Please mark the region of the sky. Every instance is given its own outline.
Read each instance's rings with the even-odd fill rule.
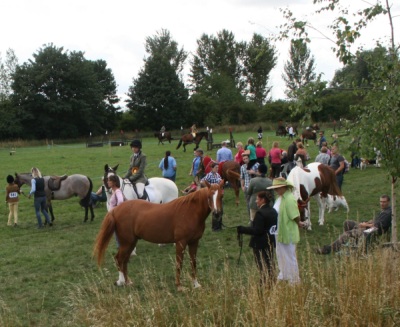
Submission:
[[[104,59],[113,73],[118,87],[118,96],[125,100],[129,87],[144,64],[143,59],[147,56],[144,45],[146,38],[156,35],[162,29],[167,29],[174,40],[190,54],[195,53],[197,46],[196,41],[202,34],[215,35],[223,29],[230,31],[235,35],[236,41],[250,41],[255,32],[266,37],[278,34],[278,26],[285,22],[279,9],[289,7],[297,18],[306,18],[323,33],[329,33],[325,26],[333,16],[311,14],[317,9],[312,0],[149,0],[142,1],[132,0],[71,0],[67,1],[53,0],[3,0],[0,6],[1,11],[0,28],[0,50],[3,60],[7,49],[12,48],[18,58],[19,65],[26,62],[45,45],[52,44],[70,51],[83,51],[87,60]],[[342,67],[331,49],[332,43],[313,31],[310,50],[316,61],[316,73],[322,73],[323,80],[331,81],[336,70]],[[285,98],[285,84],[281,77],[284,65],[288,59],[289,41],[275,43],[278,61],[270,76],[271,95],[274,100]],[[390,33],[388,21],[381,19],[372,24],[365,32],[359,44],[371,49],[376,39],[387,37]],[[362,0],[347,0],[343,2],[355,8],[364,8],[367,4]],[[400,14],[400,4],[396,3],[393,8],[394,13]],[[186,81],[189,69],[188,64],[183,72],[183,77]],[[400,18],[395,17],[394,23],[399,25]]]

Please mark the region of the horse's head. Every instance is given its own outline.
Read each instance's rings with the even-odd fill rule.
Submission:
[[[115,175],[119,164],[113,167],[111,167],[107,164],[106,163],[104,170],[103,182],[106,189],[110,189],[108,187],[108,177],[111,175]]]
[[[218,184],[209,184],[206,180],[205,182],[208,189],[208,203],[212,213],[213,217],[213,219],[220,220],[222,219],[223,212],[223,208],[222,203],[224,192],[223,185],[224,187],[224,180],[220,180],[222,181]]]
[[[15,173],[15,177],[14,182],[19,188],[23,185],[25,184],[29,184],[29,182],[32,178],[32,175],[28,173],[24,174],[21,174]],[[28,176],[30,177],[24,178],[25,175]]]

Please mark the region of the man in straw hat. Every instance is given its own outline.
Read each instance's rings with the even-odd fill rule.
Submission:
[[[298,264],[296,254],[296,245],[300,240],[299,227],[303,227],[300,221],[300,215],[297,202],[292,192],[293,186],[290,182],[281,177],[273,179],[273,185],[266,189],[272,189],[277,193],[278,197],[275,202],[274,208],[278,213],[278,226],[276,250],[279,271],[278,280],[288,280],[291,284],[300,282]]]

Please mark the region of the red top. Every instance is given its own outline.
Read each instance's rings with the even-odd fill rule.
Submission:
[[[261,147],[256,147],[256,154],[257,158],[265,158],[267,154],[265,149]]]
[[[239,150],[238,151],[234,158],[235,162],[240,163],[238,164],[242,165],[244,164],[242,156],[242,154],[244,151],[244,149],[242,148]]]
[[[269,153],[271,157],[271,163],[278,164],[282,163],[281,162],[281,149],[277,148],[272,148]]]

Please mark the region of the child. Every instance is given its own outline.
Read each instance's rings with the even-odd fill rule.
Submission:
[[[7,225],[11,226],[12,225],[11,220],[12,216],[14,216],[14,227],[16,227],[18,223],[18,202],[19,200],[18,195],[21,194],[20,190],[18,186],[19,185],[14,184],[14,178],[12,175],[8,175],[6,180],[8,184],[6,188],[6,202],[8,203],[10,212],[9,211],[8,221]]]
[[[180,191],[185,195],[189,194],[196,191],[198,188],[199,180],[198,176],[196,176],[191,184],[183,190]]]

